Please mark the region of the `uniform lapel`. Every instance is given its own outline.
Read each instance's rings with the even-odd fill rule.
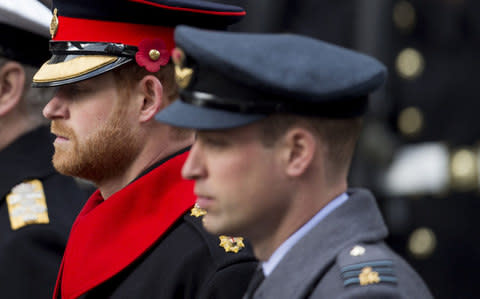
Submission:
[[[334,261],[338,253],[347,246],[362,241],[375,241],[386,237],[388,232],[374,199],[370,192],[358,189],[349,191],[349,199],[325,218],[295,245],[285,256],[275,269],[264,281],[256,291],[254,298],[277,298],[282,299],[303,298],[308,295],[315,284]]]

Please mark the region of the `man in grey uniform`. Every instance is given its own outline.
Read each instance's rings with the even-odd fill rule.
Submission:
[[[361,128],[362,117],[368,105],[368,95],[384,82],[386,71],[384,66],[373,58],[323,42],[295,35],[224,33],[180,27],[175,34],[177,48],[173,51],[178,83],[183,88],[180,99],[157,115],[158,120],[176,126],[197,129],[197,139],[183,168],[183,177],[194,180],[198,207],[207,211],[202,222],[209,232],[245,236],[252,242],[255,254],[262,262],[244,298],[431,298],[430,292],[416,272],[383,242],[388,233],[373,195],[365,189],[347,189],[347,176],[356,141]]]

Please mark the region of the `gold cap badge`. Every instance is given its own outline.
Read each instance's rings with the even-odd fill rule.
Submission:
[[[57,13],[58,13],[58,9],[56,7],[53,12],[52,21],[51,19],[50,28],[50,34],[52,39],[54,38],[57,32],[59,23]]]
[[[220,241],[219,245],[225,249],[225,252],[232,252],[237,253],[242,249],[245,247],[243,240],[245,238],[241,237],[235,237],[225,236],[223,235],[219,237]]]
[[[42,183],[38,180],[32,180],[21,183],[12,189],[10,194],[8,194],[6,198],[11,226],[12,230],[16,230],[27,225],[34,224],[48,224],[49,220],[45,196]]]
[[[175,48],[172,52],[172,60],[175,66],[175,76],[176,82],[180,87],[184,89],[185,88],[189,85],[191,80],[193,76],[193,69],[185,67],[184,68],[185,58],[185,53],[179,48]]]

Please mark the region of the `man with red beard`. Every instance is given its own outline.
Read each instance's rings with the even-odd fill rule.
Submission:
[[[176,24],[183,23],[210,28],[223,28],[241,18],[245,13],[241,8],[200,1],[120,0],[99,1],[87,0],[53,0],[54,16],[52,20],[50,49],[53,55],[41,68],[32,80],[35,87],[57,87],[56,94],[44,108],[44,116],[51,120],[51,132],[56,135],[53,162],[56,169],[62,173],[90,180],[98,186],[73,225],[55,288],[54,298],[241,298],[257,263],[241,238],[209,235],[201,226],[203,211],[194,207],[193,183],[181,179],[181,167],[194,138],[191,132],[159,123],[153,117],[178,97],[174,68],[170,60],[170,51],[174,47],[173,30]]]

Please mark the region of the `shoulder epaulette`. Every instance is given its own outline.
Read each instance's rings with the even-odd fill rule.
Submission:
[[[345,287],[356,285],[363,286],[384,283],[397,283],[397,278],[395,274],[394,264],[391,255],[381,245],[360,244],[346,248],[340,253],[337,258],[338,265],[340,266],[341,276]]]
[[[6,199],[10,222],[12,230],[16,230],[25,226],[33,224],[48,224],[49,220],[45,195],[42,182],[38,180],[30,180],[19,184],[12,188],[11,192],[7,195]]]

